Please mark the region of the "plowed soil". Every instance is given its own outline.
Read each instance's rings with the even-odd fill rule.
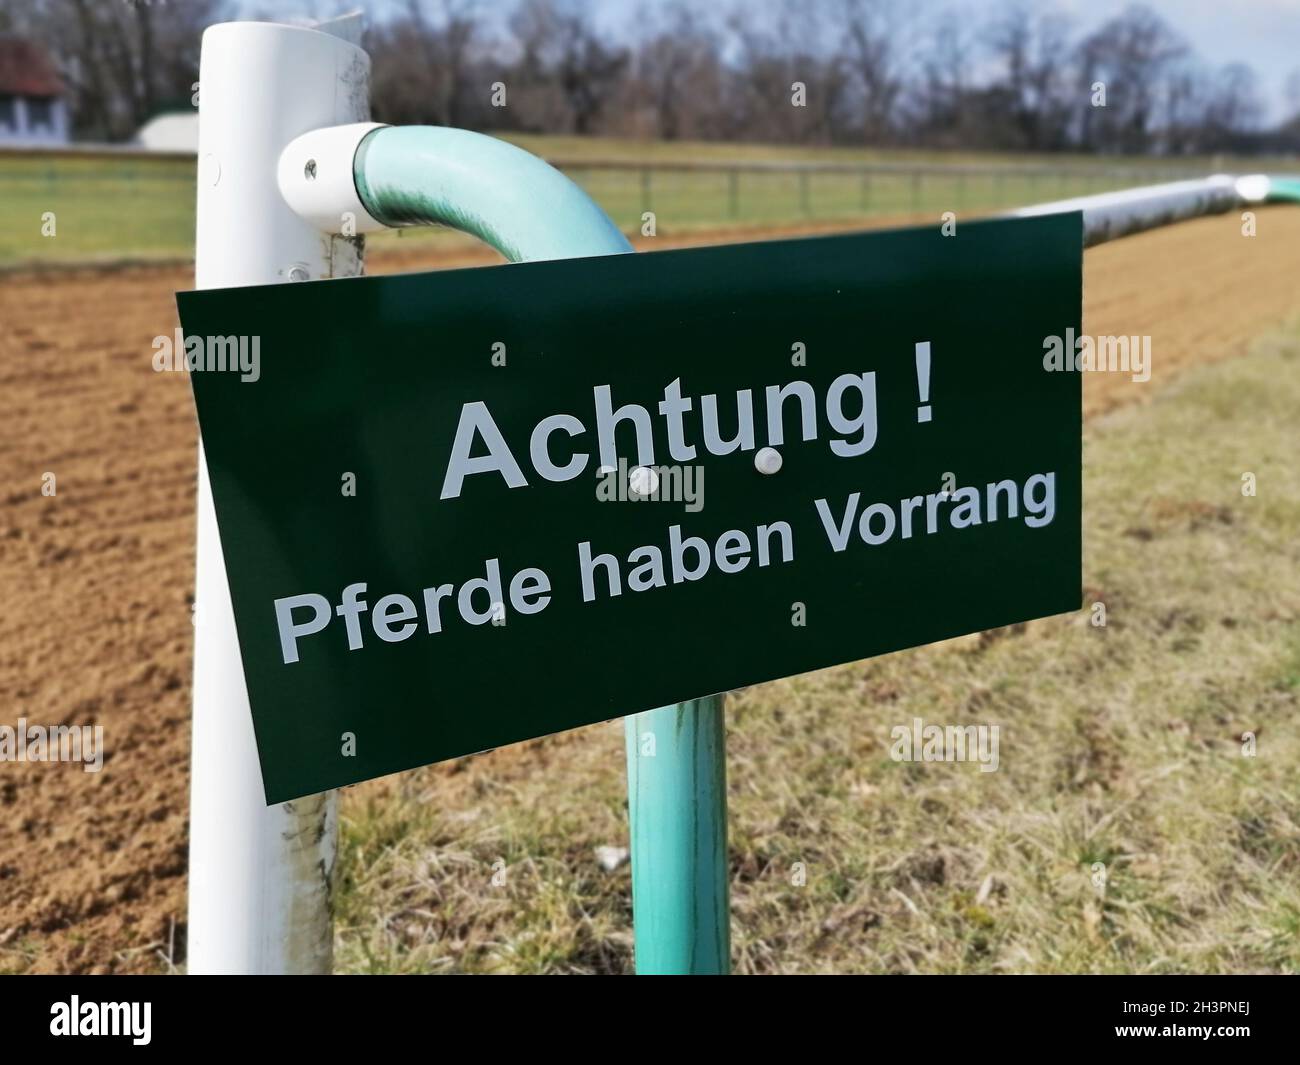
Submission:
[[[185,375],[153,372],[151,340],[177,327],[173,293],[191,284],[187,267],[153,267],[0,276],[0,600],[0,724],[102,724],[107,755],[102,773],[86,773],[76,764],[0,764],[0,971],[64,972],[159,971],[184,961],[184,940],[196,433]],[[1092,250],[1085,257],[1085,329],[1092,334],[1152,336],[1154,377],[1141,385],[1120,374],[1092,375],[1084,386],[1088,414],[1145,399],[1187,365],[1239,355],[1256,336],[1300,311],[1300,210],[1261,210],[1258,237],[1244,238],[1236,215],[1187,223]],[[372,256],[371,273],[493,262],[491,253],[436,248],[409,240]],[[764,233],[697,234],[690,243],[772,235]],[[41,494],[46,473],[54,474],[56,495]],[[662,238],[641,242],[644,251],[675,244]]]

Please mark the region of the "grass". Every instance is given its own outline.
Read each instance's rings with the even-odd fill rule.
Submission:
[[[0,266],[31,262],[72,262],[193,257],[195,188],[193,161],[172,159],[72,158],[0,154]],[[47,213],[53,213],[54,234],[45,235]]]
[[[1140,159],[779,147],[764,145],[646,142],[601,138],[510,136],[510,140],[545,157],[571,161],[568,171],[625,230],[640,230],[644,211],[654,211],[659,233],[690,228],[843,219],[952,211],[982,211],[1107,190],[1124,182],[1111,173],[1117,165],[1167,169],[1169,164]],[[193,255],[195,191],[193,162],[172,159],[76,158],[0,154],[0,266],[34,263],[71,263],[162,258],[187,259]],[[1028,177],[878,175],[865,182],[858,175],[770,173],[675,172],[655,169],[612,171],[581,166],[584,159],[648,163],[689,159],[725,163],[780,160],[792,162],[1032,164],[1084,170],[1083,175]],[[1188,173],[1223,169],[1224,160],[1179,161]],[[46,212],[55,214],[55,235],[42,233]],[[434,230],[408,231],[405,239],[427,239]],[[398,239],[386,233],[378,241]]]
[[[738,972],[1051,973],[1283,972],[1300,968],[1300,477],[1291,445],[1300,411],[1300,329],[1258,344],[1249,357],[1191,370],[1147,405],[1122,409],[1087,427],[1085,458],[1085,610],[747,689],[727,700],[733,959]],[[354,972],[627,972],[632,966],[629,869],[602,871],[593,849],[627,842],[621,724],[613,722],[359,786],[346,792],[338,874],[336,969]],[[1001,726],[1001,769],[984,775],[974,765],[895,763],[888,756],[891,728],[919,716],[929,722]],[[1241,495],[1244,472],[1256,474],[1258,495]],[[1106,626],[1091,624],[1095,602],[1106,607]],[[1104,891],[1092,883],[1097,862],[1107,867]],[[1258,738],[1254,757],[1242,754],[1247,730]],[[806,885],[794,884],[796,862],[806,867]]]

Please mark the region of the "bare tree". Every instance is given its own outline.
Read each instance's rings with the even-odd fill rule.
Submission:
[[[511,28],[523,54],[518,69],[522,79],[526,106],[550,95],[551,112],[558,101],[566,130],[580,134],[594,133],[599,117],[617,93],[630,59],[627,50],[606,43],[597,32],[583,0],[523,0],[511,20]]]
[[[473,54],[480,35],[479,0],[407,0],[404,13],[373,29],[367,44],[373,59],[372,103],[375,114],[391,122],[463,125],[471,111],[469,96],[473,79]]]
[[[1203,149],[1204,125],[1210,76],[1202,64],[1190,58],[1174,66],[1167,76],[1164,115],[1161,133],[1161,148],[1172,155],[1189,154]]]
[[[776,0],[761,20],[750,6],[741,5],[731,12],[728,23],[737,57],[733,65],[730,118],[737,135],[752,139],[786,142],[830,141],[848,105],[851,76],[841,54],[829,44],[831,28],[805,0]]]
[[[1010,112],[1005,116],[1014,132],[1016,146],[1036,150],[1058,149],[1064,145],[1070,105],[1066,64],[1069,51],[1069,24],[1066,18],[1049,10],[1032,9],[1022,0],[1012,0],[994,21],[986,36],[993,58],[1003,70],[995,86],[1003,90],[1001,99]]]
[[[1239,62],[1222,67],[1214,77],[1204,117],[1204,150],[1232,150],[1247,147],[1245,142],[1257,131],[1264,109],[1259,97],[1256,74],[1246,65]]]
[[[717,115],[722,77],[718,55],[719,47],[716,36],[685,3],[677,3],[669,11],[661,26],[641,45],[634,58],[632,102],[634,106],[643,107],[649,112],[650,127],[660,139],[673,140],[681,137],[714,134],[720,131]]]
[[[1153,142],[1158,118],[1162,86],[1169,71],[1190,53],[1184,39],[1152,10],[1141,6],[1132,6],[1107,22],[1081,44],[1081,68],[1088,80],[1086,92],[1094,81],[1104,83],[1106,105],[1091,108],[1086,147],[1134,153],[1146,151]]]
[[[896,6],[877,0],[842,0],[841,26],[842,34],[842,54],[860,95],[860,126],[862,139],[869,144],[887,144],[894,137],[900,103],[904,88],[898,44],[901,17]]]
[[[50,50],[69,88],[70,107],[78,134],[110,139],[126,139],[160,109],[190,105],[193,84],[197,81],[201,30],[220,19],[225,7],[223,0],[190,0],[183,4],[161,4],[135,0],[109,4],[92,0],[30,0],[8,18],[11,30],[37,38]]]
[[[975,17],[955,0],[741,0],[710,10],[691,0],[651,4],[606,30],[596,23],[589,0],[388,0],[366,43],[372,57],[372,102],[376,117],[385,121],[592,134],[763,140],[781,143],[859,143],[1142,153],[1300,148],[1300,118],[1265,132],[1259,86],[1249,66],[1207,69],[1173,28],[1147,7],[1131,6],[1076,43],[1059,9],[1038,0],[1004,0]],[[203,27],[229,13],[227,0],[0,0],[0,31],[33,37],[48,46],[67,84],[75,131],[82,136],[125,139],[158,110],[189,103]],[[320,15],[335,11],[353,0],[298,0]],[[509,107],[492,107],[491,82],[507,85]],[[1291,81],[1291,105],[1300,112],[1300,69]],[[1093,100],[1098,82],[1106,100]]]
[[[970,70],[973,48],[968,24],[952,18],[940,18],[933,23],[917,59],[921,73],[911,95],[910,106],[907,111],[908,139],[935,146],[949,147],[966,141],[968,127],[983,121],[980,100],[973,88]]]
[[[1300,67],[1291,71],[1287,77],[1285,90],[1288,106],[1295,113],[1300,113]]]

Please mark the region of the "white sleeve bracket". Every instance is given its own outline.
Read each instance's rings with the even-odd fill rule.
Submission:
[[[289,143],[282,151],[278,161],[277,180],[281,194],[288,205],[299,216],[325,233],[350,235],[384,230],[389,228],[371,216],[362,203],[356,189],[353,166],[356,151],[362,140],[372,131],[383,126],[379,123],[363,122],[316,129],[301,135]]]

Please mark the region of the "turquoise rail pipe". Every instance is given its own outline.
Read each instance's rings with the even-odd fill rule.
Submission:
[[[631,253],[633,248],[623,233],[581,188],[542,159],[496,138],[454,128],[410,126],[377,128],[359,143],[352,163],[355,186],[362,203],[376,220],[391,227],[441,224],[476,236],[515,262]]]
[[[716,695],[640,713],[625,718],[637,973],[647,975],[724,975],[730,972],[730,948],[725,759],[724,696]]]
[[[1277,202],[1300,202],[1300,178],[1294,177],[1270,177],[1267,200]]]
[[[625,717],[636,965],[639,974],[727,974],[730,950],[723,697],[719,694]],[[360,141],[353,159],[354,184],[361,202],[375,220],[389,226],[441,224],[476,236],[514,262],[631,253],[628,239],[578,185],[536,156],[495,138],[453,128],[379,127]]]

